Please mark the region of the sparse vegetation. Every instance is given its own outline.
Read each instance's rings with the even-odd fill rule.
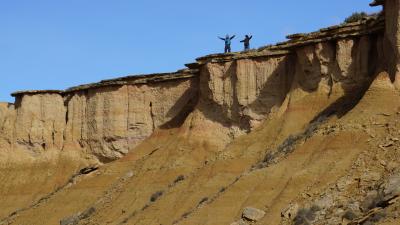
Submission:
[[[183,175],[178,176],[174,181],[174,184],[178,183],[184,180],[185,180],[185,176]]]
[[[384,212],[378,212],[372,216],[366,221],[362,224],[365,225],[373,225],[380,221],[381,220],[386,217],[386,213]]]
[[[208,201],[208,197],[206,197],[202,198],[199,202],[198,205],[200,205],[207,201]]]
[[[347,17],[344,21],[344,23],[350,23],[359,21],[368,16],[368,14],[364,12],[354,12],[351,16]]]
[[[305,131],[302,133],[294,135],[290,135],[281,145],[279,145],[275,151],[269,151],[266,155],[262,161],[255,165],[253,165],[253,169],[260,169],[265,168],[272,164],[276,163],[279,159],[291,153],[295,150],[296,145],[300,143],[301,141],[305,141],[312,137],[316,132],[321,125],[328,119],[327,115],[322,114],[315,119],[311,121]]]
[[[305,209],[304,208],[299,210],[296,217],[294,219],[294,224],[297,225],[309,225],[314,220],[316,215],[315,214],[321,209],[317,206],[312,206],[311,208]]]
[[[153,202],[157,201],[159,197],[160,198],[163,194],[165,192],[161,191],[156,191],[158,192],[153,193],[150,198],[150,201]]]
[[[192,213],[190,212],[184,212],[186,213],[182,214],[181,218],[186,218]]]
[[[384,218],[386,217],[386,213],[384,211],[380,211],[382,212],[379,212],[373,215],[368,221],[374,223],[378,222]]]
[[[383,193],[379,192],[375,195],[366,197],[364,201],[362,202],[361,207],[362,208],[364,212],[366,212],[372,209],[380,206],[384,200],[385,198]]]
[[[96,210],[94,207],[89,207],[89,208],[84,211],[84,212],[65,218],[60,221],[60,225],[72,225],[80,223],[78,222],[80,221],[88,218],[97,211]]]
[[[147,204],[142,207],[142,211],[146,210],[149,206],[149,204]]]
[[[262,162],[252,167],[256,169],[261,169],[266,167],[274,163],[275,160],[292,152],[294,149],[297,143],[305,137],[305,135],[304,134],[300,134],[298,135],[291,135],[275,150],[277,151],[269,152],[267,153]]]
[[[357,215],[351,210],[347,210],[343,216],[343,218],[347,219],[347,220],[351,221],[357,218]]]
[[[79,217],[81,219],[85,219],[89,217],[94,213],[95,213],[96,209],[93,207],[91,207],[89,208],[82,213]]]

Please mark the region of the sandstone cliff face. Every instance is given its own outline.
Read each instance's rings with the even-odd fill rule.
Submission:
[[[307,35],[295,35],[286,43],[252,52],[240,54],[213,55],[200,58],[192,66],[196,70],[185,70],[171,74],[131,77],[102,81],[98,83],[80,86],[63,91],[32,91],[16,93],[15,111],[10,107],[4,107],[1,117],[3,121],[2,134],[2,149],[18,149],[33,153],[39,153],[49,149],[81,151],[106,162],[120,158],[133,149],[142,141],[153,134],[157,128],[172,126],[179,121],[183,123],[189,111],[195,111],[189,120],[198,136],[224,146],[234,138],[255,129],[261,122],[282,111],[282,105],[297,101],[310,94],[324,97],[327,104],[353,91],[367,86],[377,71],[385,67],[385,63],[377,58],[384,53],[383,45],[382,22],[378,19],[361,23],[328,29]]]
[[[226,62],[212,62],[204,64],[200,76],[201,104],[211,104],[211,106],[199,106],[205,108],[210,107],[220,112],[219,119],[221,123],[232,124],[243,130],[249,131],[254,126],[254,122],[260,121],[268,115],[274,107],[279,107],[282,103],[289,89],[293,75],[290,72],[292,66],[288,61],[289,56],[280,56],[266,59],[241,59],[236,61]]]
[[[167,127],[184,119],[181,114],[195,101],[197,96],[196,79],[184,79],[176,81],[131,85],[107,85],[103,87],[89,88],[66,93],[51,91],[28,92],[21,94],[17,92],[15,106],[5,103],[0,105],[0,116],[1,150],[21,150],[34,155],[50,149],[64,151],[78,150],[96,157],[104,162],[120,158],[153,133],[155,129],[163,126]]]
[[[378,66],[381,62],[375,60],[377,52],[383,52],[378,43],[380,39],[374,38],[367,36],[363,36],[355,38],[347,38],[332,42],[325,42],[319,43],[313,46],[302,47],[296,51],[297,58],[296,77],[296,83],[302,90],[311,92],[323,87],[327,93],[331,92],[334,85],[340,85],[344,90],[348,90],[366,85],[370,82],[376,72]]]
[[[17,148],[38,153],[47,149],[62,149],[63,145],[63,137],[65,125],[65,116],[66,110],[62,96],[57,94],[53,94],[49,94],[29,95],[25,95],[17,98],[15,105],[16,114],[14,128],[10,133],[15,133],[13,137],[15,146]]]
[[[318,93],[327,97],[336,92],[336,98],[344,95],[348,91],[367,87],[381,63],[375,59],[378,52],[382,52],[380,39],[376,37],[361,36],[354,38],[346,38],[333,41],[327,41],[296,48],[293,52],[282,55],[274,55],[266,57],[259,57],[231,60],[227,62],[215,60],[209,60],[203,64],[200,75],[200,103],[199,108],[204,108],[214,118],[227,126],[236,126],[247,132],[254,128],[272,113],[277,111],[292,92],[303,92],[295,98],[300,98],[310,93]]]
[[[143,140],[151,135],[155,129],[160,127],[176,120],[182,120],[185,118],[179,118],[184,111],[187,105],[192,101],[196,99],[197,94],[195,86],[196,80],[186,80],[184,81],[145,85],[128,85],[113,87],[106,87],[69,94],[66,98],[69,98],[67,107],[68,111],[65,135],[66,141],[66,146],[73,147],[79,147],[87,149],[88,153],[92,154],[104,160],[113,160],[121,157],[132,149]]]

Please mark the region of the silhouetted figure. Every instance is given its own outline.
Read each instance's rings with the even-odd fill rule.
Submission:
[[[235,35],[234,35],[231,37],[227,34],[225,38],[217,37],[220,39],[224,41],[225,41],[225,51],[223,52],[227,53],[229,52],[230,54],[231,50],[231,40],[235,38]]]
[[[249,51],[250,49],[250,41],[252,38],[252,36],[249,37],[248,35],[245,35],[245,39],[239,42],[243,42],[244,44],[244,51]]]

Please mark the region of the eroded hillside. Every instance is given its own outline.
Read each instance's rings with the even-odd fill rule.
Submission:
[[[289,41],[247,52],[211,55],[199,58],[186,69],[174,73],[124,77],[71,88],[66,90],[24,91],[13,93],[16,98],[15,104],[5,103],[0,105],[0,211],[0,224],[141,224],[145,225],[190,224],[194,225],[255,224],[400,224],[399,212],[400,202],[400,95],[398,83],[400,26],[398,22],[400,7],[399,0],[385,0],[373,4],[385,4],[382,14],[361,21],[323,29],[314,33],[290,35]]]

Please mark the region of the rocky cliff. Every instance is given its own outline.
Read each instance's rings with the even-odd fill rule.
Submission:
[[[12,93],[16,98],[15,104],[6,104],[2,106],[2,112],[1,137],[4,149],[13,149],[38,154],[49,149],[64,150],[78,150],[97,157],[101,161],[110,161],[121,157],[143,140],[151,135],[156,128],[170,125],[184,119],[180,118],[195,103],[197,95],[197,79],[192,71],[187,70],[171,74],[158,74],[147,76],[137,76],[105,81],[95,84],[84,85],[71,88],[65,91],[50,90],[40,91],[23,91]]]
[[[174,73],[124,77],[71,88],[66,90],[23,91],[12,93],[16,98],[15,104],[5,103],[0,105],[0,180],[11,181],[1,187],[0,224],[232,224],[365,224],[375,220],[397,225],[398,189],[399,142],[398,123],[400,106],[398,86],[398,21],[399,1],[385,0],[374,4],[385,4],[383,14],[356,22],[327,28],[308,34],[296,34],[288,36],[289,41],[247,52],[209,55],[199,58],[186,69]],[[374,216],[384,211],[388,215],[378,219]]]
[[[377,60],[383,58],[383,22],[381,18],[371,18],[364,21],[337,27],[332,27],[315,33],[292,35],[290,41],[247,53],[239,53],[227,55],[213,55],[199,58],[196,63],[188,64],[191,69],[184,70],[169,74],[158,74],[143,76],[132,76],[70,88],[64,91],[53,90],[35,91],[21,91],[11,94],[17,98],[14,105],[3,106],[1,136],[3,149],[16,149],[37,154],[49,149],[66,150],[78,150],[93,155],[103,162],[120,158],[149,136],[158,128],[164,128],[183,121],[188,113],[196,108],[205,116],[230,129],[226,132],[232,137],[248,132],[255,127],[283,104],[288,94],[294,91],[309,93],[319,89],[327,95],[331,95],[333,91],[344,92],[354,90],[355,86],[365,86],[373,77],[379,68],[383,68],[384,61]]]

